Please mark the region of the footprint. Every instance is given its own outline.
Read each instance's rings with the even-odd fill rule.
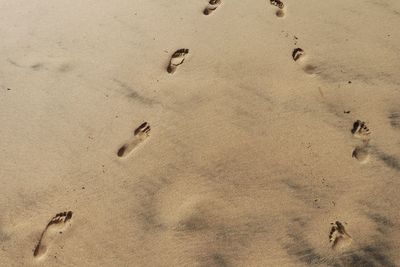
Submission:
[[[366,123],[360,120],[358,120],[353,123],[353,128],[351,129],[351,133],[352,133],[354,137],[361,139],[363,142],[363,144],[355,148],[352,153],[352,157],[356,159],[361,163],[363,164],[368,162],[370,158],[369,147],[369,139],[370,131],[366,125]]]
[[[134,149],[148,137],[151,129],[149,124],[147,122],[143,122],[139,127],[135,129],[134,134],[134,136],[132,140],[125,144],[119,149],[117,153],[118,157],[125,157],[129,155]]]
[[[167,72],[171,74],[175,72],[178,66],[182,64],[184,61],[186,56],[189,52],[189,49],[187,49],[183,48],[176,51],[171,57],[170,62],[167,68]]]
[[[358,120],[353,123],[353,127],[351,131],[351,132],[353,135],[353,136],[364,140],[368,140],[369,139],[370,131],[367,126],[365,122]]]
[[[221,4],[221,0],[210,0],[208,6],[204,9],[203,14],[205,15],[209,15],[214,11],[215,11],[220,4]]]
[[[367,145],[363,145],[365,146],[359,146],[354,149],[352,155],[352,157],[356,158],[359,162],[363,164],[368,162],[370,158],[369,150]]]
[[[292,53],[292,57],[294,60],[295,61],[296,61],[301,58],[304,54],[304,50],[301,48],[295,48]]]
[[[284,8],[285,6],[282,1],[278,0],[270,0],[270,4],[274,6],[278,7],[278,9],[275,14],[276,14],[277,17],[283,17],[285,15]]]
[[[308,64],[306,55],[303,49],[298,47],[299,48],[295,48],[292,52],[292,56],[293,60],[297,62],[301,65],[304,72],[311,75],[316,73],[317,71],[317,67],[311,64]]]
[[[70,224],[66,224],[72,219],[72,210],[67,212],[58,213],[58,214],[52,218],[43,231],[39,240],[34,250],[33,256],[37,258],[43,257],[47,252],[50,246],[55,239],[58,234],[62,234]]]
[[[331,223],[332,226],[330,232],[329,236],[329,240],[332,245],[332,248],[336,250],[337,249],[342,249],[351,244],[352,238],[346,231],[344,226],[341,222],[337,221],[335,223]]]

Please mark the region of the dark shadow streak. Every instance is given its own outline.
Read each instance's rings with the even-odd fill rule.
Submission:
[[[144,96],[140,94],[132,88],[126,84],[116,79],[113,79],[114,83],[115,82],[122,88],[127,92],[127,96],[145,105],[152,105],[160,103],[150,98]]]

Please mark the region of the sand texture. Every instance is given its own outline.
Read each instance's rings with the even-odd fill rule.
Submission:
[[[400,0],[277,0],[211,1],[145,0],[86,1],[0,0],[0,266],[144,266],[187,267],[284,266],[400,266]]]

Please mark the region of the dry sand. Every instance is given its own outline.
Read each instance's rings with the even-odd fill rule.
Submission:
[[[0,169],[0,266],[400,266],[400,71],[400,0],[283,0],[282,10],[268,1],[227,1],[209,4],[205,1],[155,0],[78,1],[2,0],[0,6],[0,136],[1,140]],[[177,49],[189,49],[189,53],[171,58]],[[166,69],[170,61],[176,65],[176,72],[169,74]]]

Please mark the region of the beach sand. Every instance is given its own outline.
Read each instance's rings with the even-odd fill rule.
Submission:
[[[339,1],[335,0],[231,1],[122,0],[110,1],[14,1],[0,2],[0,137],[2,142],[0,157],[0,266],[381,266],[400,266],[400,72],[400,2],[396,0]]]

